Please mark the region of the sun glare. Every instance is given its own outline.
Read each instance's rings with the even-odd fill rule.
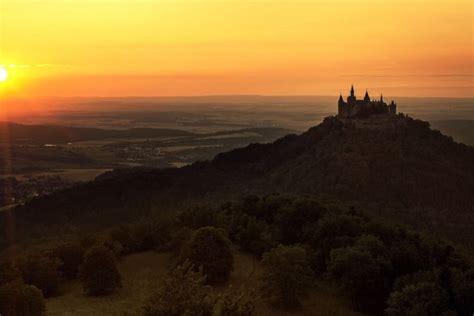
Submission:
[[[6,69],[4,68],[0,68],[0,82],[6,81],[8,78],[8,73]]]

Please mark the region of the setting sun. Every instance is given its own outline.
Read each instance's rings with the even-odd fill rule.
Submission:
[[[8,73],[6,69],[0,67],[0,82],[6,81],[8,78]]]

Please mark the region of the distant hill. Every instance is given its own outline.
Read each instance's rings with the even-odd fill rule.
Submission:
[[[170,137],[189,136],[194,134],[181,130],[146,128],[136,128],[124,130],[112,130],[93,128],[87,128],[44,125],[27,125],[8,122],[0,122],[0,143],[18,143],[41,144],[50,143],[54,144],[63,143],[113,138],[142,138],[165,137]]]
[[[72,233],[78,229],[102,227],[128,221],[163,209],[173,209],[192,201],[211,201],[248,194],[262,194],[279,192],[326,196],[362,206],[383,219],[402,222],[443,235],[472,249],[474,214],[474,148],[454,142],[451,138],[431,129],[428,123],[400,115],[384,122],[372,121],[344,122],[334,117],[328,117],[319,125],[300,135],[288,135],[270,144],[255,144],[218,155],[212,162],[200,162],[181,169],[141,170],[109,173],[92,182],[44,197],[33,200],[26,205],[5,213],[4,218],[16,218],[18,236],[42,236],[53,227]]]
[[[432,126],[445,134],[453,137],[456,141],[461,142],[468,145],[474,146],[474,120],[439,120],[431,122]]]

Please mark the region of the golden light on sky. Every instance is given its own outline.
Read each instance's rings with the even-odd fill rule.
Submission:
[[[77,96],[186,95],[232,94],[337,95],[352,83],[359,87],[394,95],[453,96],[473,96],[473,3],[468,0],[181,0],[0,0],[0,62],[10,74],[10,93],[31,96]]]
[[[8,74],[7,70],[3,67],[0,67],[0,82],[3,82],[7,80],[8,78]]]

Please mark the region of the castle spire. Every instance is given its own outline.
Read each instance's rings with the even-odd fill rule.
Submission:
[[[368,95],[368,91],[366,88],[365,98],[364,96],[364,101],[369,102],[370,100],[369,93]]]
[[[351,92],[350,90],[351,96],[352,97],[356,96],[355,95],[355,93],[354,88],[352,83],[351,88]]]
[[[383,94],[381,94],[380,98],[380,102],[383,102]]]

